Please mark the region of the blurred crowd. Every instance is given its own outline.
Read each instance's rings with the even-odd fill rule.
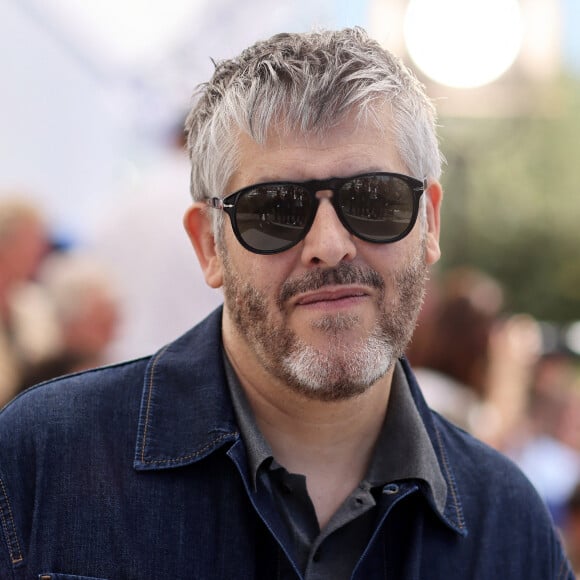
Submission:
[[[150,172],[124,191],[113,207],[108,208],[101,223],[83,239],[63,243],[39,205],[26,193],[0,190],[0,408],[27,387],[57,376],[151,354],[188,329],[222,302],[222,294],[206,285],[184,229],[180,225],[188,203],[188,167],[182,163],[183,153],[155,167],[156,177]]]
[[[430,282],[421,316],[407,355],[415,371],[424,394],[431,407],[477,437],[504,453],[520,466],[544,500],[562,534],[575,569],[580,575],[580,357],[561,340],[554,340],[555,327],[538,321],[526,314],[509,314],[505,309],[503,289],[499,283],[486,273],[469,268],[457,268],[435,276]]]
[[[0,407],[26,388],[53,377],[148,353],[202,317],[221,301],[221,295],[210,296],[195,266],[195,259],[179,226],[178,211],[153,233],[143,212],[160,216],[159,196],[144,194],[137,205],[130,202],[109,220],[109,233],[101,238],[102,244],[64,246],[55,242],[54,232],[37,205],[20,193],[0,191]],[[485,273],[469,268],[459,268],[440,274],[433,272],[416,332],[407,353],[428,402],[438,412],[508,456],[522,468],[541,495],[561,531],[574,564],[580,572],[580,357],[560,342],[547,340],[546,326],[528,315],[506,313],[502,285]],[[176,234],[180,237],[178,250],[161,244]]]
[[[64,248],[55,243],[50,226],[37,205],[21,193],[1,192],[0,197],[0,405],[7,402],[26,387],[52,377],[102,364],[107,346],[113,338],[120,315],[113,283],[105,267],[96,257],[77,248]]]
[[[169,131],[161,149],[120,179],[113,199],[103,209],[103,215],[83,237],[64,243],[40,205],[29,192],[0,189],[0,407],[28,386],[63,374],[151,354],[201,320],[222,301],[221,293],[206,285],[185,231],[180,225],[189,202],[189,164],[184,148],[183,118]]]

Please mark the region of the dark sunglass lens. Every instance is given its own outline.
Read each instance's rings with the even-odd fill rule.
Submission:
[[[301,237],[309,217],[311,201],[307,191],[297,185],[289,184],[274,184],[260,186],[245,192],[239,197],[236,206],[236,220],[239,233],[247,245],[253,249],[262,252],[275,252],[284,250],[295,244]]]
[[[375,176],[363,176],[348,181],[340,191],[340,203],[344,219],[354,231],[362,237],[371,241],[382,242],[387,242],[403,234],[409,226],[413,218],[414,210],[413,192],[409,184],[403,179],[396,176],[379,175]]]

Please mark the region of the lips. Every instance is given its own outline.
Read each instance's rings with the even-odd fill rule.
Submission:
[[[339,288],[341,289],[320,291],[303,296],[296,301],[296,305],[301,306],[309,305],[324,302],[335,302],[343,300],[360,298],[369,294],[362,289],[343,288]]]
[[[357,266],[343,262],[335,268],[327,269],[313,269],[299,277],[287,280],[283,283],[277,300],[278,306],[282,309],[290,305],[308,305],[324,302],[328,304],[342,300],[353,299],[360,299],[370,295],[375,292],[383,292],[385,285],[383,278],[376,271],[369,267]]]

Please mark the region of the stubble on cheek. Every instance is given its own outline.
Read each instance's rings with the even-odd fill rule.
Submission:
[[[264,365],[268,366],[266,349],[270,348],[279,352],[288,352],[291,348],[294,341],[294,335],[285,325],[285,310],[278,309],[281,316],[280,322],[276,325],[272,319],[272,313],[269,309],[265,293],[260,291],[242,278],[238,273],[234,271],[227,256],[224,260],[224,299],[235,328],[239,335],[252,346]]]

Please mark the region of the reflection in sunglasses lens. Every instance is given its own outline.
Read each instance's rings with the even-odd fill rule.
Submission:
[[[236,215],[238,228],[244,240],[249,246],[264,251],[273,251],[288,247],[299,239],[308,220],[312,203],[308,192],[299,186],[291,185],[274,185],[259,187],[243,195],[238,202]]]
[[[407,183],[395,177],[385,176],[374,176],[351,180],[344,185],[341,191],[340,203],[344,218],[353,231],[365,238],[378,241],[384,241],[398,236],[405,231],[412,218],[413,210],[413,195]]]
[[[304,234],[304,230],[311,221],[317,204],[311,192],[299,184],[265,184],[246,191],[238,198],[236,206],[236,222],[241,237],[250,248],[263,252],[275,252],[284,250],[295,244]],[[404,234],[413,219],[414,207],[413,191],[405,180],[391,175],[369,175],[351,179],[343,183],[342,187],[334,193],[333,203],[341,219],[351,232],[367,241],[388,242]]]

